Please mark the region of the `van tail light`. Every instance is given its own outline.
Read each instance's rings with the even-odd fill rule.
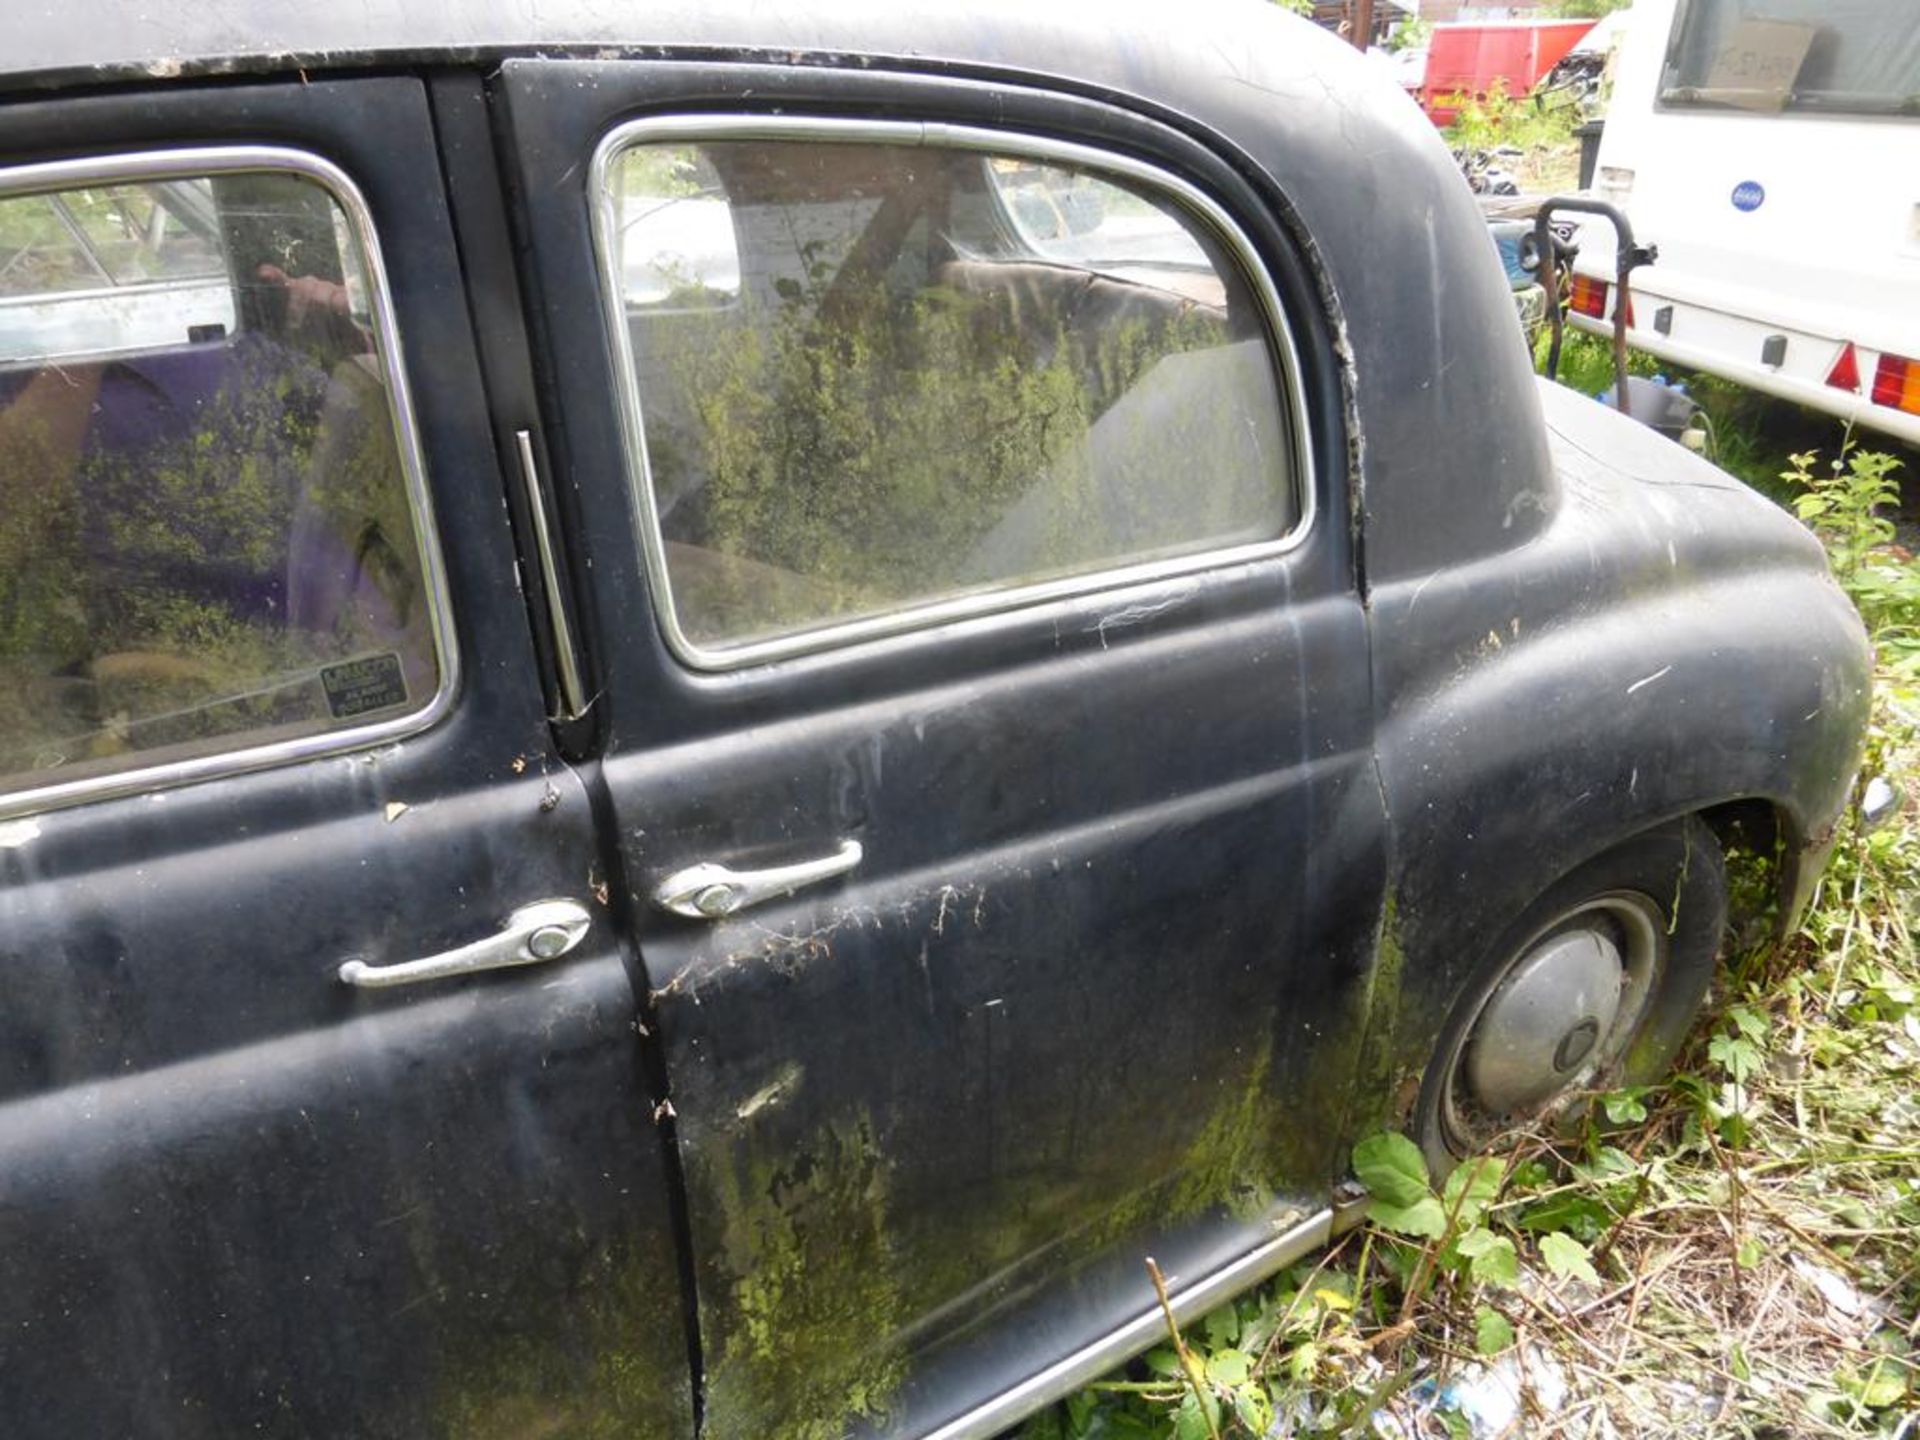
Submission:
[[[1858,394],[1861,386],[1857,352],[1853,342],[1846,342],[1825,380],[1826,385],[1833,388]]]
[[[1920,363],[1898,355],[1884,354],[1880,358],[1875,377],[1872,397],[1875,403],[1920,416]]]
[[[1584,275],[1574,275],[1569,298],[1570,308],[1576,313],[1597,319],[1605,317],[1609,287],[1606,282],[1593,279]]]

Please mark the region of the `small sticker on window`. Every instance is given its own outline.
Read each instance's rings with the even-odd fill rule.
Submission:
[[[331,715],[336,719],[347,719],[406,704],[408,695],[400,657],[393,652],[355,659],[320,669],[320,674]]]

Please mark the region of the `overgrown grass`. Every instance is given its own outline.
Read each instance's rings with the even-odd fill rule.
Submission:
[[[1920,969],[1913,938],[1920,907],[1920,833],[1910,792],[1901,820],[1868,835],[1849,817],[1802,931],[1786,942],[1731,938],[1708,1012],[1669,1083],[1600,1097],[1584,1135],[1521,1136],[1434,1188],[1414,1146],[1398,1137],[1373,1137],[1355,1150],[1355,1168],[1374,1193],[1370,1222],[1323,1255],[1211,1315],[1148,1357],[1029,1423],[1026,1440],[1283,1436],[1903,1436],[1920,1433],[1920,1094]],[[1920,776],[1920,575],[1898,545],[1888,513],[1897,496],[1892,458],[1848,447],[1766,460],[1758,443],[1746,459],[1825,541],[1837,576],[1861,610],[1877,647],[1876,694],[1867,773]]]

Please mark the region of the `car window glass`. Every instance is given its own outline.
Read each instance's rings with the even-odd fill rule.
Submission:
[[[212,278],[223,275],[225,267],[212,212],[211,183],[205,181],[122,185],[70,192],[56,197],[116,285],[189,278]]]
[[[1171,213],[1134,192],[1079,170],[1009,157],[997,157],[988,168],[1002,204],[1024,242],[1049,259],[1110,269],[1117,267],[1177,267],[1202,271],[1210,265],[1206,252],[1182,222]]]
[[[433,699],[440,681],[421,552],[379,346],[363,307],[374,280],[337,200],[313,179],[286,173],[231,173],[196,179],[138,182],[0,199],[0,235],[14,263],[0,297],[0,790],[42,786],[401,716]],[[67,283],[80,264],[93,272],[84,289]]]
[[[33,297],[71,290],[99,289],[224,276],[225,266],[211,212],[210,182],[205,181],[103,186],[0,200],[0,299]]]
[[[1277,539],[1296,521],[1286,418],[1266,312],[1216,236],[1176,200],[1137,181],[1056,162],[975,151],[891,144],[747,139],[630,146],[609,167],[610,277],[620,292],[662,564],[682,636],[712,651],[970,595]],[[629,223],[633,196],[668,172],[699,190],[645,228]],[[659,273],[696,255],[675,306],[662,306]]]
[[[33,196],[0,201],[0,298],[27,297],[65,290],[81,289],[111,284],[111,278],[71,223],[69,215],[56,207],[51,197]]]
[[[634,152],[618,171],[615,199],[620,252],[624,259],[622,282],[626,305],[637,308],[704,307],[736,299],[740,282],[739,261],[729,206],[716,174],[696,146],[655,146]]]

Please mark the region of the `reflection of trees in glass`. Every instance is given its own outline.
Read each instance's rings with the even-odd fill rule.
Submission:
[[[701,205],[726,218],[729,304],[695,308],[651,256],[678,248],[711,260],[689,210],[619,252],[651,478],[678,618],[696,644],[731,643],[992,588],[1279,535],[1285,518],[1287,461],[1276,378],[1253,300],[1214,244],[1140,188],[1077,167],[954,148],[752,139],[685,147],[641,146],[623,155],[613,196],[629,204],[639,175],[663,191],[662,172],[703,165]]]
[[[136,751],[186,755],[333,726],[319,667],[362,654],[397,654],[412,704],[433,693],[435,666],[411,513],[384,386],[368,340],[341,306],[292,323],[285,276],[269,283],[254,271],[300,254],[326,261],[316,281],[338,291],[343,274],[329,199],[310,183],[282,175],[216,181],[229,207],[221,220],[252,327],[236,338],[111,360],[0,375],[0,778],[27,775],[31,783],[110,768],[113,757]]]
[[[654,145],[636,146],[621,154],[616,172],[618,192],[625,196],[638,199],[724,195],[724,189],[711,163],[698,145]]]
[[[35,505],[8,508],[0,528],[11,624],[0,643],[0,663],[26,683],[24,712],[7,716],[4,772],[40,768],[191,739],[273,719],[284,697],[199,709],[220,696],[247,693],[288,667],[286,635],[270,618],[284,620],[283,575],[291,507],[317,412],[316,378],[238,363],[229,384],[185,417],[130,364],[92,365],[97,402],[86,447],[56,457],[27,430],[0,449],[0,470],[9,489],[34,497]],[[241,346],[231,356],[263,359],[257,346]]]
[[[284,629],[287,538],[317,423],[326,376],[310,367],[287,367],[265,342],[233,347],[230,377],[220,391],[147,445],[100,451],[84,466],[80,484],[90,516],[87,564],[96,647],[90,667],[112,740],[139,749],[211,736],[247,726],[297,720],[313,709],[312,696],[278,691],[201,709],[222,697],[247,695],[272,677],[311,665],[310,645]]]
[[[1115,494],[1088,444],[1091,427],[1164,358],[1226,343],[1224,316],[1170,294],[1058,266],[957,261],[931,286],[903,296],[858,275],[785,286],[777,314],[654,339],[655,364],[674,373],[669,385],[692,398],[692,433],[660,436],[651,453],[657,493],[683,499],[668,533],[670,566],[683,623],[696,641],[713,642],[796,628],[987,584],[1079,569],[1156,542],[1165,525],[1170,479],[1136,495]],[[1016,523],[1017,543],[1001,534]]]
[[[90,640],[89,619],[81,585],[81,540],[74,471],[99,380],[97,366],[69,372],[49,370],[21,379],[0,409],[0,735],[27,741],[46,730],[43,717],[60,699],[59,673],[86,653]],[[13,767],[0,761],[0,772]]]
[[[205,225],[194,223],[211,202],[189,181],[93,187],[50,195],[26,196],[0,200],[0,297],[35,298],[63,292],[186,278],[216,278],[225,267],[215,238]]]

